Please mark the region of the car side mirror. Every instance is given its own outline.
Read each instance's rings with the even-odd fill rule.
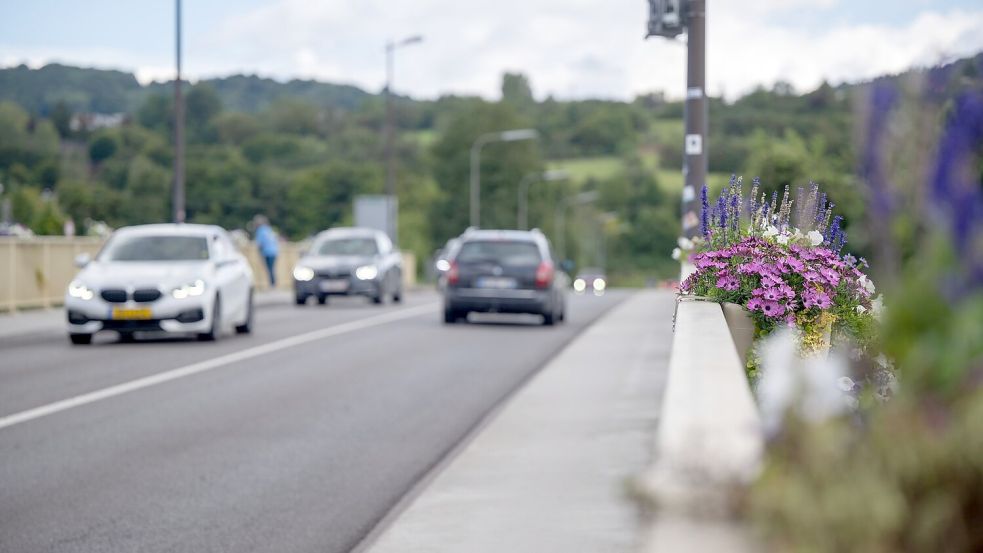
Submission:
[[[77,268],[81,269],[85,267],[91,263],[92,259],[89,253],[79,253],[74,259],[74,264]]]
[[[568,273],[572,273],[575,267],[574,263],[571,259],[567,259],[560,262],[560,267],[564,272]]]

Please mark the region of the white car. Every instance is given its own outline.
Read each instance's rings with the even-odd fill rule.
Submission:
[[[69,336],[73,344],[90,344],[94,334],[103,330],[117,331],[123,341],[132,340],[135,332],[157,332],[193,334],[202,340],[214,340],[231,325],[237,333],[251,333],[253,318],[253,273],[246,259],[236,248],[227,232],[218,226],[187,224],[155,224],[121,228],[114,232],[94,260],[82,254],[75,260],[81,270],[69,286],[65,298]]]

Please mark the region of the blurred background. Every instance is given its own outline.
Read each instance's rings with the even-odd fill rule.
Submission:
[[[682,182],[685,44],[678,40],[643,40],[649,5],[641,1],[596,2],[547,0],[488,4],[431,0],[412,2],[185,1],[182,33],[186,112],[186,220],[243,229],[255,213],[265,213],[284,238],[300,240],[321,229],[353,222],[353,198],[387,191],[386,91],[392,89],[392,184],[399,199],[399,245],[424,261],[468,225],[469,149],[482,133],[534,127],[540,139],[486,145],[481,156],[482,227],[515,227],[520,181],[528,186],[528,222],[558,241],[555,205],[579,193],[597,190],[598,199],[569,208],[578,223],[564,226],[567,253],[582,267],[604,266],[615,285],[638,285],[675,276],[678,266],[666,255],[676,243]],[[5,2],[0,24],[0,163],[3,233],[101,233],[123,225],[170,220],[174,156],[175,3],[132,3],[41,0],[24,5]],[[733,173],[760,177],[768,190],[820,181],[849,221],[860,222],[865,199],[858,177],[859,154],[863,150],[862,113],[872,84],[910,82],[936,67],[947,67],[950,88],[980,82],[983,9],[972,0],[846,3],[833,0],[759,1],[711,5],[707,22],[708,161],[710,186],[719,187]],[[864,255],[870,246],[859,232],[852,249]]]

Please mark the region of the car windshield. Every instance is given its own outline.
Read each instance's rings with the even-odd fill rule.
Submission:
[[[462,245],[460,250],[455,259],[459,263],[464,264],[471,263],[490,262],[505,266],[537,266],[542,260],[538,247],[535,243],[524,241],[469,241]]]
[[[209,259],[209,255],[207,239],[203,236],[124,235],[117,237],[110,241],[105,250],[100,256],[101,261],[131,262],[158,261],[201,261]]]
[[[372,256],[379,252],[375,238],[360,237],[362,238],[339,238],[327,239],[314,249],[317,255],[332,256]]]

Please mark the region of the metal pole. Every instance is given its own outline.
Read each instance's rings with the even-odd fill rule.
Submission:
[[[706,0],[688,0],[687,65],[687,87],[685,107],[684,179],[685,183],[682,198],[682,229],[685,236],[692,238],[699,232],[699,218],[696,212],[696,193],[706,183],[707,171],[707,106],[705,90],[705,30]]]
[[[385,97],[385,138],[384,153],[386,160],[386,184],[385,188],[387,197],[387,235],[396,243],[395,215],[394,211],[395,183],[394,131],[394,113],[392,93],[394,66],[394,56],[395,44],[390,40],[386,45],[386,74]]]
[[[181,87],[181,18],[181,0],[176,0],[176,75],[174,91],[175,107],[175,132],[174,136],[175,144],[174,175],[172,195],[173,219],[177,224],[185,221],[185,191],[184,158],[185,154],[184,133],[184,105]]]
[[[484,135],[476,140],[471,149],[470,156],[470,226],[477,228],[480,226],[480,150],[487,140]]]
[[[558,246],[557,251],[559,252],[560,262],[563,263],[566,259],[566,254],[565,213],[567,205],[567,201],[561,201],[558,205],[556,210],[555,219],[557,234],[557,242]]]
[[[528,226],[528,193],[529,187],[533,181],[541,177],[541,173],[536,172],[528,174],[520,181],[518,192],[517,205],[517,228],[520,230],[527,230]]]

